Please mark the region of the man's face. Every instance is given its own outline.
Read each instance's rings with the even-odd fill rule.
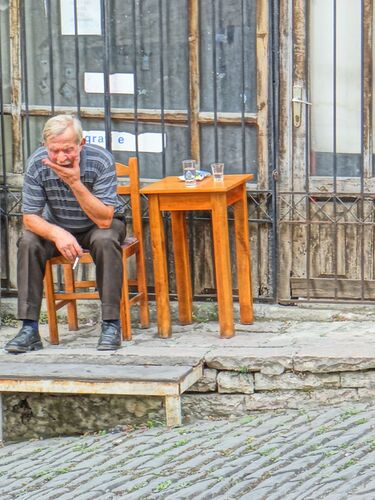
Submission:
[[[49,159],[53,162],[61,166],[67,167],[71,167],[75,159],[79,157],[82,145],[84,141],[79,144],[77,144],[74,130],[71,128],[67,128],[64,132],[58,136],[50,138],[45,144],[48,154]]]

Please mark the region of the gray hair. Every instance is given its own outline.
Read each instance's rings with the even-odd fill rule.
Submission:
[[[52,117],[46,122],[42,132],[43,142],[46,143],[51,138],[57,137],[65,132],[67,128],[71,127],[74,131],[76,135],[77,140],[77,144],[79,144],[83,138],[83,134],[81,122],[75,117],[71,115],[60,114]]]

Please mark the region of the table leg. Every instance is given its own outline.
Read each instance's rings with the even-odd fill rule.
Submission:
[[[149,195],[149,207],[150,229],[154,274],[155,296],[157,312],[158,336],[166,338],[171,336],[171,321],[169,299],[168,275],[165,242],[165,238],[162,214],[159,208],[159,200],[157,195],[153,196]]]
[[[241,200],[235,203],[234,208],[235,234],[236,260],[238,288],[240,309],[240,322],[244,324],[249,324],[253,323],[253,299],[252,294],[251,269],[249,235],[248,220],[248,210],[246,192],[245,186],[243,186],[243,192]]]
[[[215,268],[216,281],[218,301],[218,307],[220,327],[220,335],[223,337],[230,337],[234,335],[233,307],[232,288],[232,282],[230,256],[226,194],[218,194],[214,193],[212,195],[212,221],[214,250]]]
[[[175,264],[176,283],[178,299],[179,315],[180,324],[184,325],[192,323],[192,288],[190,270],[189,250],[188,245],[186,222],[186,213],[183,211],[171,211],[172,233]]]

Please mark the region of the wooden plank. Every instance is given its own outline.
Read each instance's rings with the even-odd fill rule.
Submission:
[[[217,123],[225,125],[234,125],[241,124],[243,119],[246,124],[256,125],[258,122],[258,115],[255,113],[244,113],[243,117],[241,113],[229,112],[220,112],[220,111],[216,113],[216,119]],[[198,115],[198,122],[202,125],[210,125],[215,123],[215,114],[212,112],[206,112],[201,111]]]
[[[341,195],[353,195],[361,193],[362,187],[362,181],[360,177],[355,178],[353,177],[338,177],[336,180],[336,194]],[[314,176],[309,179],[310,192],[318,195],[326,196],[334,192],[334,182],[333,177],[323,176]],[[374,197],[375,187],[375,178],[364,178],[363,192],[369,197]]]
[[[361,299],[362,293],[362,284],[361,280],[355,280],[338,278],[336,281],[334,278],[319,278],[307,280],[303,278],[291,278],[291,294],[292,298],[306,298],[308,294],[310,298],[329,299]],[[364,280],[363,284],[364,294],[363,299],[368,300],[375,300],[375,280]]]
[[[372,143],[372,113],[373,91],[373,10],[373,0],[364,0],[363,5],[363,64],[362,68],[363,74],[363,98],[362,102],[363,122],[363,159],[364,163],[363,168],[365,178],[372,177],[372,156],[373,152]]]
[[[6,392],[13,393],[17,392],[34,393],[65,394],[84,394],[107,395],[133,395],[154,396],[179,395],[179,384],[172,382],[155,382],[149,381],[145,382],[133,381],[107,381],[103,382],[97,381],[65,380],[39,379],[41,380],[16,380],[13,378],[0,378],[0,392]]]
[[[180,426],[182,418],[181,417],[181,401],[180,397],[170,396],[165,397],[165,402],[166,418],[167,426],[170,427]]]
[[[188,39],[189,49],[188,55],[189,59],[189,90],[190,112],[190,129],[191,153],[193,159],[200,160],[200,143],[198,118],[200,105],[200,82],[199,59],[199,7],[198,0],[189,0],[188,9],[188,23],[189,35]]]
[[[287,210],[292,202],[292,197],[284,194],[280,196],[281,192],[290,192],[292,188],[293,171],[291,134],[292,128],[292,110],[291,101],[292,97],[293,77],[290,67],[292,59],[293,43],[292,5],[290,0],[280,0],[279,5],[279,90],[279,155],[277,183],[278,183],[279,251],[278,280],[278,287],[277,294],[279,299],[290,299],[290,278],[292,270],[292,254],[291,250],[292,240],[292,226],[286,223],[291,217]],[[258,286],[256,274],[255,276],[254,291]],[[259,248],[257,254],[262,255]]]
[[[180,383],[180,394],[181,394],[191,387],[192,385],[202,377],[203,377],[203,365],[201,364],[196,365],[198,366],[193,367],[189,373],[187,373],[183,380]]]
[[[23,379],[38,380],[44,379],[88,381],[92,382],[115,381],[137,381],[146,382],[151,381],[180,383],[189,373],[193,372],[193,367],[184,365],[178,366],[166,366],[152,365],[148,366],[134,365],[107,365],[72,363],[38,363],[8,362],[6,363],[0,363],[0,379],[7,378],[17,380]]]
[[[269,2],[265,0],[258,0],[256,9],[257,15],[256,49],[257,85],[257,105],[258,115],[257,119],[258,129],[258,170],[257,181],[259,190],[265,190],[269,189],[269,156],[268,152],[269,148],[268,140],[269,122],[269,67],[270,63],[269,58],[269,21],[270,17],[269,8]],[[258,276],[260,290],[266,290],[269,286],[269,263],[268,259],[260,259],[258,262],[259,269]],[[268,225],[263,225],[259,227],[258,237],[260,250],[263,256],[269,254],[269,238]],[[267,211],[265,199],[259,199],[266,213]]]
[[[122,108],[119,107],[111,109],[111,117],[113,120],[130,121],[132,122],[136,119],[141,122],[160,123],[161,119],[161,114],[160,110],[142,108],[138,108],[136,114],[133,108]],[[178,110],[166,109],[163,114],[165,123],[182,124],[187,124],[189,118],[187,110]],[[105,114],[104,109],[93,106],[88,107],[82,106],[80,109],[81,118],[104,120]],[[29,116],[34,116],[51,117],[51,106],[29,104],[28,109]],[[76,107],[55,105],[54,110],[56,114],[73,114],[77,111]],[[11,114],[12,110],[11,106],[5,104],[4,109],[4,114]],[[22,104],[21,109],[22,114],[25,114],[26,108]]]
[[[133,108],[119,108],[111,108],[111,118],[114,120],[129,121],[133,121],[137,118],[139,122],[152,123],[160,123],[161,119],[161,112],[157,110],[142,108],[138,108],[136,115]],[[257,125],[258,121],[258,114],[249,112],[243,115],[239,112],[227,112],[219,111],[216,115],[216,122],[223,125],[240,125],[244,119],[245,124],[253,125]],[[185,110],[176,110],[166,109],[163,114],[165,123],[178,124],[188,124],[189,120],[189,113]],[[104,120],[105,114],[102,108],[90,107],[81,106],[80,110],[81,114],[81,118]],[[29,104],[28,111],[29,116],[51,117],[51,106]],[[209,125],[215,123],[215,117],[213,112],[205,111],[199,111],[197,114],[197,123],[201,125]],[[76,111],[76,107],[56,105],[54,109],[56,114],[74,114]],[[4,104],[4,115],[12,115],[12,109],[10,105]],[[25,115],[26,110],[24,105],[21,103],[21,116]]]
[[[293,0],[293,86],[302,87],[302,99],[306,98],[307,87],[306,76],[306,45],[307,41],[306,24],[307,23],[306,12],[307,6],[305,0]],[[293,117],[290,125],[292,129],[292,190],[303,193],[309,189],[308,180],[306,170],[306,152],[307,146],[306,142],[307,132],[307,107],[304,103],[301,107],[301,114],[298,126],[293,126]],[[293,275],[309,277],[311,272],[309,258],[309,227],[303,224],[292,227],[292,271]],[[295,214],[295,210],[303,220],[308,219],[308,204],[304,195],[299,196],[298,194],[293,196],[292,203],[296,209],[292,210],[292,218]]]

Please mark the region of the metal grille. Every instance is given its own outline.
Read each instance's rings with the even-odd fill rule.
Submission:
[[[254,172],[256,181],[250,188],[249,201],[255,283],[254,295],[261,300],[274,300],[276,291],[275,228],[275,202],[271,163],[274,159],[273,140],[274,129],[268,127],[273,115],[273,94],[269,92],[269,80],[275,79],[273,54],[268,45],[273,39],[269,10],[277,17],[275,2],[263,0],[173,0],[131,0],[127,2],[112,0],[96,0],[61,2],[57,0],[9,1],[1,2],[0,18],[1,40],[1,123],[2,182],[0,186],[2,237],[2,290],[11,293],[15,288],[15,241],[20,229],[20,193],[25,160],[39,144],[43,124],[48,117],[61,112],[75,113],[81,118],[88,142],[100,143],[112,151],[117,161],[125,163],[132,154],[138,156],[142,181],[147,182],[169,175],[180,175],[182,159],[190,157],[200,160],[201,168],[207,169],[210,162],[224,161],[227,173]],[[196,297],[215,289],[211,274],[201,279],[196,276],[200,261],[207,260],[207,254],[197,253],[199,234],[205,231],[208,214],[194,214],[189,217],[191,232],[191,255]],[[147,259],[152,276],[150,249]]]

